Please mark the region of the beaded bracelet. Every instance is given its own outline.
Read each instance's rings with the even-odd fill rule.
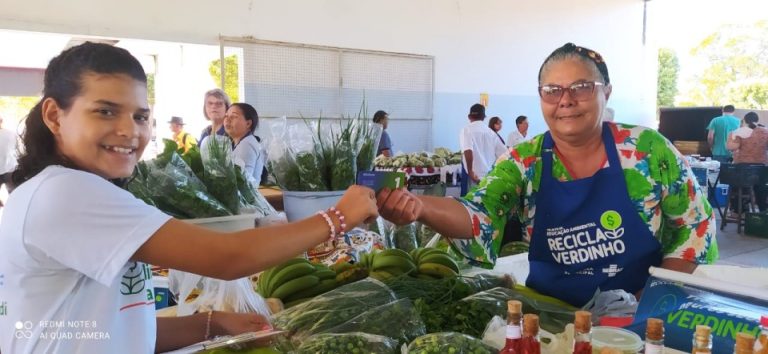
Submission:
[[[331,241],[335,239],[337,235],[336,234],[336,230],[332,220],[328,214],[324,211],[318,211],[317,214],[323,217],[327,223],[330,229],[330,233],[329,240]]]
[[[208,340],[210,338],[210,334],[212,313],[214,311],[208,311],[208,315],[207,318],[205,335],[204,340]]]
[[[336,215],[339,220],[340,226],[339,234],[340,236],[344,236],[346,232],[346,228],[347,226],[345,222],[345,218],[341,211],[332,206],[329,210],[332,213]]]

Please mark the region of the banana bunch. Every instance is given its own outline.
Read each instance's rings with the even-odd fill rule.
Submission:
[[[416,270],[416,264],[410,254],[400,249],[387,249],[370,253],[364,253],[361,257],[359,264],[369,270],[369,276],[379,280],[386,280],[403,275],[414,273]]]
[[[339,286],[357,281],[366,278],[368,275],[368,270],[359,264],[361,263],[352,264],[345,262],[341,263],[338,263],[331,266],[330,269],[336,273],[336,281]]]
[[[422,279],[433,279],[452,278],[458,276],[459,272],[459,268],[457,263],[449,254],[442,250],[435,248],[416,248],[409,253],[417,265],[417,272],[415,276]]]
[[[285,307],[289,307],[301,300],[313,297],[331,290],[337,287],[336,276],[336,272],[321,264],[313,264],[303,258],[294,258],[282,264],[267,270],[262,273],[259,277],[256,288],[257,292],[266,298],[279,298],[285,305]]]

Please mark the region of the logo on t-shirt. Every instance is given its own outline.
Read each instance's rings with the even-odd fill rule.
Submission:
[[[132,262],[121,281],[121,294],[126,295],[131,295],[138,294],[144,291],[145,287],[145,281],[151,279],[151,268],[146,264],[138,262]]]
[[[7,314],[7,304],[4,300],[3,302],[0,302],[0,316],[6,316]]]

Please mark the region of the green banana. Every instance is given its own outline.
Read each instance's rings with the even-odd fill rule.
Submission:
[[[313,275],[306,275],[290,280],[281,285],[276,289],[273,292],[271,297],[283,299],[290,295],[302,290],[304,290],[316,286],[319,282],[319,278]]]
[[[454,272],[459,273],[459,269],[458,265],[455,260],[454,260],[447,254],[437,253],[434,253],[423,256],[420,260],[420,264],[427,264],[431,263],[440,264],[447,267],[451,268]]]
[[[270,282],[268,284],[267,290],[270,296],[283,284],[294,279],[317,272],[315,269],[310,263],[297,263],[284,268],[278,272],[271,276]]]
[[[433,254],[446,254],[445,252],[439,249],[435,248],[423,248],[420,250],[422,251],[417,254],[417,258],[413,259],[418,263],[421,263],[423,258],[428,255]]]
[[[298,291],[286,297],[285,301],[289,303],[300,299],[307,298],[311,298],[316,296],[327,292],[336,288],[337,287],[337,283],[335,279],[325,279],[327,280],[322,280],[315,286],[308,288],[304,290]]]
[[[397,256],[405,258],[410,260],[414,259],[410,256],[410,254],[402,250],[392,248],[394,249],[386,249],[381,251],[377,253],[377,257],[386,256]]]
[[[383,271],[391,274],[394,276],[399,276],[408,273],[410,273],[410,271],[406,271],[401,268],[397,267],[383,267],[375,270],[374,272],[379,271]]]
[[[321,279],[321,280],[330,279],[335,279],[336,275],[336,273],[329,269],[327,270],[320,270],[315,272],[314,275]]]
[[[334,264],[329,268],[337,274],[354,267],[354,265],[350,263],[346,262],[341,262],[343,263],[338,263]]]
[[[418,269],[419,273],[424,274],[435,276],[441,278],[450,278],[455,277],[458,275],[455,271],[448,267],[444,266],[440,264],[432,263],[425,263],[419,265]]]
[[[284,308],[290,308],[292,307],[308,301],[312,299],[310,298],[302,298],[284,304]]]
[[[401,269],[406,272],[416,269],[416,265],[409,259],[404,258],[399,256],[388,256],[378,255],[373,263],[372,270],[376,270],[387,267],[396,267]]]

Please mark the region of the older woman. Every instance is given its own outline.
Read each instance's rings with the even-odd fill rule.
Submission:
[[[598,288],[602,290],[619,289],[638,294],[646,282],[650,265],[691,273],[698,263],[712,262],[717,258],[715,218],[713,211],[698,188],[693,175],[679,152],[659,132],[643,127],[603,122],[602,115],[612,90],[606,65],[601,56],[594,51],[568,43],[548,56],[539,70],[539,90],[541,109],[549,131],[517,146],[504,158],[499,160],[490,174],[462,200],[411,195],[405,190],[384,190],[377,196],[380,213],[397,224],[419,220],[452,240],[452,246],[472,264],[491,268],[496,260],[508,215],[517,215],[526,227],[526,236],[530,241],[530,274],[525,284],[542,293],[560,298],[577,306],[585,304]]]

